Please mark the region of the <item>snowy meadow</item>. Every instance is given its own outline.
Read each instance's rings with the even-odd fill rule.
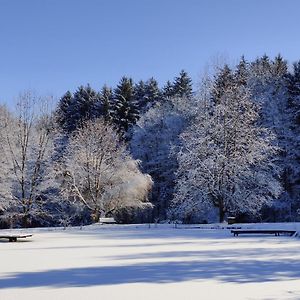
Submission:
[[[0,259],[0,300],[71,299],[173,299],[269,299],[300,299],[300,238],[287,236],[257,235],[233,237],[229,229],[221,225],[181,226],[177,228],[171,225],[125,225],[96,225],[68,228],[64,230],[60,228],[41,228],[22,230],[13,230],[13,232],[32,232],[34,237],[15,243],[10,243],[4,240],[0,241],[1,254]],[[299,229],[300,223],[286,223],[284,224],[246,224],[241,226],[248,228],[270,228]],[[1,230],[3,234],[11,231]]]

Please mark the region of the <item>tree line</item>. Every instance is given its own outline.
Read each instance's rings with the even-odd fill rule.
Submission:
[[[120,223],[174,220],[188,222],[207,222],[222,221],[229,216],[236,216],[239,221],[291,221],[299,218],[300,200],[300,143],[299,139],[300,111],[300,60],[291,66],[279,55],[272,59],[265,55],[251,62],[246,61],[243,56],[237,66],[219,66],[212,74],[203,76],[198,89],[193,91],[192,81],[185,70],[161,88],[154,78],[136,83],[129,77],[122,77],[115,89],[105,85],[98,92],[89,85],[81,86],[74,92],[67,91],[58,102],[54,110],[49,107],[50,99],[27,92],[21,94],[15,112],[11,112],[4,106],[0,107],[1,139],[0,210],[1,226],[55,226],[63,224],[85,224],[97,221],[100,216],[114,216]]]

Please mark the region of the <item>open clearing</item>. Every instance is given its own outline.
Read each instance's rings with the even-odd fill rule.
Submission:
[[[300,300],[300,238],[284,236],[245,236],[233,237],[228,229],[215,229],[179,228],[175,229],[170,225],[151,226],[149,230],[148,225],[95,225],[83,227],[82,231],[78,228],[60,229],[34,229],[26,232],[34,233],[33,238],[15,243],[0,240],[0,300],[17,300],[98,299],[118,300],[123,299],[155,300],[162,299],[182,300],[255,299],[273,300],[284,299]]]

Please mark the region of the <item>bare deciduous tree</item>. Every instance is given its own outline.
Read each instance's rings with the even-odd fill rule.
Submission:
[[[152,181],[149,175],[142,174],[139,169],[138,165],[138,161],[133,160],[127,152],[124,145],[119,141],[119,137],[115,130],[101,119],[93,121],[88,121],[82,128],[77,130],[74,136],[70,138],[64,158],[65,169],[64,174],[64,193],[72,197],[75,201],[79,201],[85,205],[90,210],[95,221],[98,221],[100,216],[104,216],[114,212],[117,209],[130,206],[140,206],[150,205],[146,202],[148,193],[152,185]]]
[[[6,179],[7,184],[4,189],[10,194],[10,209],[15,217],[22,217],[23,226],[27,226],[31,215],[37,213],[41,213],[41,190],[46,187],[44,185],[49,176],[50,157],[53,149],[52,136],[53,131],[50,110],[50,105],[51,99],[39,97],[29,91],[21,94],[18,99],[15,115],[9,113],[2,109],[1,128],[1,144],[3,156],[2,164],[6,166],[2,170],[1,177]]]

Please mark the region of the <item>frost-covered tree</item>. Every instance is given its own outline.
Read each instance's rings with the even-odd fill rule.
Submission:
[[[289,106],[288,86],[287,81],[288,74],[287,62],[279,55],[273,60],[265,55],[250,65],[250,72],[248,86],[251,91],[253,100],[261,107],[260,117],[259,121],[260,125],[269,129],[276,137],[273,142],[273,145],[277,146],[281,149],[277,157],[276,164],[281,170],[280,178],[283,188],[283,192],[278,201],[275,202],[272,208],[274,217],[270,218],[270,211],[266,212],[267,217],[272,220],[281,219],[291,219],[292,215],[294,196],[292,195],[295,167],[294,133],[291,129],[292,125],[293,113]]]
[[[2,105],[0,107],[0,152],[1,150],[0,164],[0,215],[8,209],[12,203],[11,178],[10,174],[12,173],[11,166],[8,155],[9,153],[9,145],[7,142],[7,132],[6,127],[9,120],[14,119],[12,115],[8,110],[6,106]]]
[[[1,123],[2,160],[1,181],[1,194],[5,193],[4,197],[9,203],[6,207],[7,212],[18,220],[22,219],[22,226],[28,226],[32,217],[44,214],[43,207],[45,198],[43,196],[45,189],[46,191],[53,179],[51,176],[51,156],[53,149],[53,143],[52,136],[54,132],[52,118],[49,112],[49,105],[51,101],[47,98],[42,98],[35,95],[31,92],[23,92],[19,97],[17,105],[16,116],[8,113],[2,114]]]
[[[285,172],[288,184],[286,187],[292,200],[292,206],[291,210],[295,213],[300,207],[300,61],[296,62],[298,63],[294,63],[292,73],[289,74],[288,79],[288,104],[287,111],[290,117],[289,121],[290,129],[290,135],[291,137],[290,142],[287,146],[289,156],[289,163],[288,167]]]
[[[124,144],[119,141],[119,137],[113,128],[101,119],[86,122],[83,127],[77,130],[74,136],[71,137],[65,153],[64,162],[62,171],[64,180],[63,184],[64,190],[64,194],[85,206],[89,209],[95,221],[98,221],[100,216],[106,216],[112,214],[117,210],[126,207],[143,207],[147,205],[147,196],[151,188],[152,182],[150,175],[142,174],[139,168],[138,161],[134,160],[127,152]]]
[[[281,186],[273,175],[274,170],[273,158],[277,150],[271,144],[273,138],[267,129],[260,127],[257,123],[259,116],[258,108],[251,100],[251,95],[248,89],[235,84],[230,84],[219,95],[217,103],[211,96],[211,92],[206,92],[199,98],[197,115],[191,126],[187,128],[181,136],[183,147],[178,156],[179,168],[177,173],[178,177],[172,211],[173,217],[186,218],[200,217],[207,220],[214,207],[218,209],[219,222],[223,221],[226,214],[257,214],[264,205],[268,204],[281,193]]]
[[[171,98],[161,103],[157,103],[144,114],[141,117],[134,129],[131,141],[131,152],[134,158],[141,160],[141,166],[143,171],[150,174],[154,182],[150,200],[154,206],[153,218],[158,218],[162,220],[166,219],[166,215],[169,204],[173,196],[175,181],[175,175],[178,165],[176,156],[176,152],[179,145],[179,136],[186,124],[188,118],[186,114],[190,106],[190,101],[186,98]]]

